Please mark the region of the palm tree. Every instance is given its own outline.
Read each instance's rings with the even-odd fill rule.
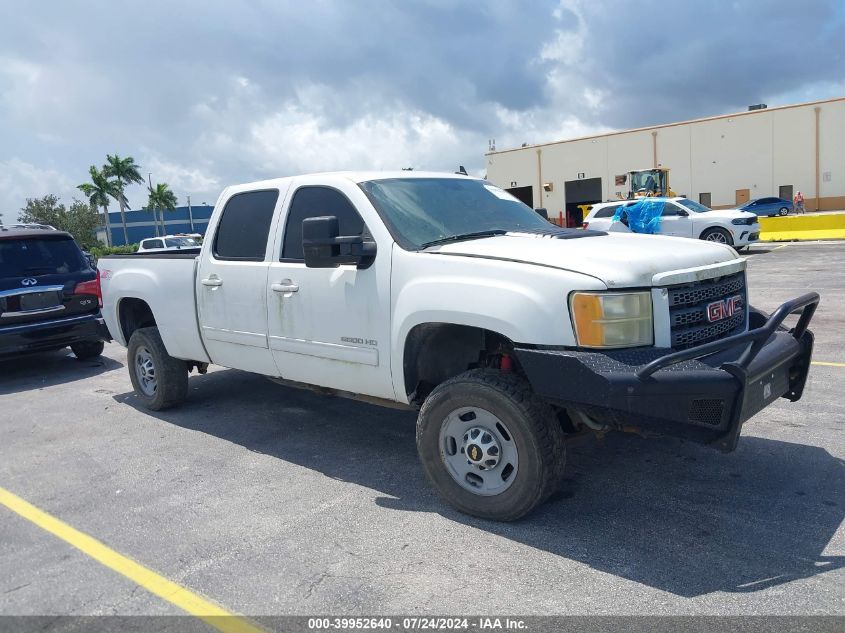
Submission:
[[[114,197],[121,199],[117,186],[117,182],[108,179],[104,170],[98,170],[95,165],[91,165],[89,171],[91,182],[81,184],[77,187],[88,199],[90,204],[95,208],[102,207],[105,221],[107,243],[108,247],[112,245],[111,232],[109,218],[108,214],[109,198]],[[128,238],[126,242],[128,245]]]
[[[125,242],[128,245],[128,237],[127,226],[125,216],[125,210],[128,205],[124,192],[125,185],[135,183],[142,183],[143,179],[139,172],[140,166],[136,164],[133,157],[120,158],[117,154],[113,155],[107,155],[107,161],[103,168],[104,174],[108,177],[112,177],[116,178],[117,188],[118,195],[113,196],[119,202]]]
[[[153,210],[154,218],[157,221],[157,210],[161,212],[162,235],[166,234],[164,215],[164,211],[174,211],[178,203],[177,199],[175,195],[166,183],[159,183],[149,190],[148,208]]]

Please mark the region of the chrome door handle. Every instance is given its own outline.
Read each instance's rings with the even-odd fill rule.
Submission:
[[[207,278],[203,279],[202,278],[201,282],[204,286],[213,287],[218,287],[223,285],[223,281],[215,276]]]
[[[281,282],[271,284],[271,289],[276,292],[285,293],[291,293],[299,291],[299,286],[289,280],[284,280]]]

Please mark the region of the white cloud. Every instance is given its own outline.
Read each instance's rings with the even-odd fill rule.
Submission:
[[[0,23],[0,211],[18,210],[25,198],[53,191],[67,199],[87,176],[88,164],[101,165],[107,153],[134,156],[145,174],[170,184],[182,202],[186,193],[211,200],[227,184],[313,170],[407,167],[453,170],[461,163],[474,173],[483,173],[488,139],[495,138],[500,149],[724,112],[761,100],[771,104],[841,95],[843,22],[836,19],[836,0],[805,0],[796,14],[794,0],[769,0],[764,11],[755,3],[666,3],[659,0],[538,0],[528,3],[458,3],[441,0],[414,3],[276,2],[239,6],[190,0],[173,3],[151,0],[143,5],[99,4],[97,11],[82,11],[73,3],[19,3],[14,20]],[[126,191],[134,208],[146,201],[145,187],[133,186]],[[782,46],[798,31],[807,46]],[[132,26],[131,46],[126,43],[126,24]],[[672,24],[678,36],[667,35],[666,24]],[[714,25],[705,34],[697,26],[703,23]],[[830,63],[818,65],[819,50]]]
[[[79,199],[84,198],[67,176],[55,169],[49,168],[41,168],[17,158],[0,161],[0,212],[3,222],[7,224],[17,221],[19,211],[25,204],[27,198],[35,198],[50,194],[58,195],[66,204],[70,203],[73,196]]]
[[[251,128],[251,141],[247,146],[254,158],[267,168],[284,174],[320,170],[367,169],[395,169],[411,166],[418,168],[437,165],[442,168],[453,163],[457,166],[457,157],[465,153],[469,138],[445,121],[422,112],[410,110],[394,110],[381,116],[369,115],[359,118],[345,126],[334,126],[323,118],[292,104],[282,110],[254,124]]]
[[[186,166],[150,153],[145,153],[139,162],[145,172],[151,174],[153,184],[160,183],[167,183],[184,205],[184,195],[195,193],[208,193],[221,188],[219,181],[215,176],[197,166]]]

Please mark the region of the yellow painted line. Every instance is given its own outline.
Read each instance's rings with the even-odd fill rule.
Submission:
[[[66,542],[100,563],[122,575],[154,594],[205,622],[223,633],[265,633],[262,629],[242,616],[235,615],[184,587],[167,579],[153,571],[111,549],[99,541],[39,509],[12,493],[0,487],[0,504],[58,538]]]
[[[812,365],[824,366],[837,367],[845,367],[845,363],[832,362],[816,361],[811,361]]]

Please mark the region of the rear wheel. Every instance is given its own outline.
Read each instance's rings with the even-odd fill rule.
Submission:
[[[137,329],[131,336],[128,347],[128,361],[130,376],[136,395],[146,408],[157,411],[168,408],[180,403],[185,399],[188,389],[188,368],[186,362],[172,357],[167,353],[156,326]]]
[[[710,241],[731,246],[733,245],[733,240],[729,232],[720,228],[711,228],[702,233],[700,239],[707,241]]]
[[[565,463],[565,447],[563,430],[553,410],[534,395],[526,381],[515,374],[506,374],[493,370],[471,370],[439,385],[424,402],[417,423],[417,445],[420,458],[427,475],[441,496],[460,511],[481,518],[508,521],[519,519],[548,498],[559,487]]]
[[[81,341],[70,345],[72,351],[78,360],[86,360],[98,357],[101,355],[104,349],[104,341]]]

